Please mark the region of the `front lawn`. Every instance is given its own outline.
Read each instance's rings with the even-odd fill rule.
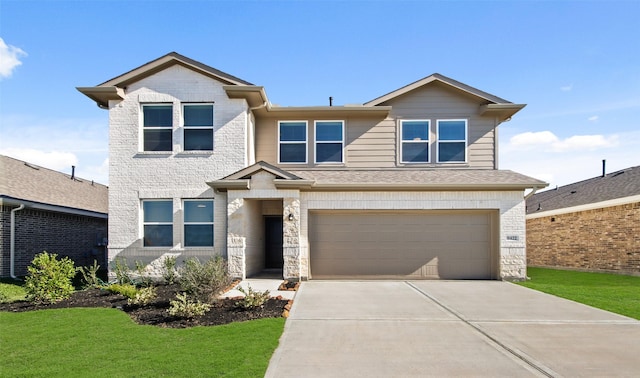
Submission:
[[[575,301],[640,320],[640,277],[601,273],[591,273],[541,268],[529,267],[527,272],[531,280],[519,284],[526,287]]]
[[[285,318],[271,318],[211,327],[197,327],[182,329],[169,329],[135,324],[127,314],[117,309],[91,308],[69,308],[16,313],[0,312],[0,364],[3,376],[21,377],[34,376],[61,377],[188,377],[205,376],[228,377],[252,377],[263,376],[283,330]]]

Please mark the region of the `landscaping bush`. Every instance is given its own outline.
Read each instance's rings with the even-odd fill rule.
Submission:
[[[195,301],[191,300],[186,293],[176,294],[176,300],[170,302],[169,314],[173,316],[181,317],[186,318],[192,318],[196,316],[201,316],[211,309],[211,304],[203,303],[199,300]]]
[[[114,272],[116,276],[116,282],[121,285],[126,284],[133,284],[134,282],[131,276],[131,271],[126,262],[126,259],[122,258],[118,259],[115,259],[114,264]]]
[[[139,305],[144,306],[152,302],[157,296],[157,291],[155,287],[149,286],[150,287],[145,287],[136,291],[136,292],[132,299],[131,296],[128,300],[128,304],[132,305]]]
[[[162,261],[162,271],[161,275],[166,284],[173,284],[177,282],[178,277],[178,273],[176,268],[177,260],[177,256],[166,256]]]
[[[121,284],[115,283],[108,286],[107,290],[113,293],[117,293],[122,295],[130,299],[136,298],[135,297],[138,292],[138,289],[132,284]]]
[[[85,267],[79,267],[78,270],[81,276],[82,280],[83,289],[99,288],[104,286],[106,284],[99,278],[98,274],[100,266],[98,265],[96,260],[94,260],[93,265]]]
[[[244,298],[236,302],[236,306],[246,309],[251,309],[259,307],[262,307],[269,298],[269,290],[262,292],[254,291],[249,284],[246,291],[240,286],[237,289],[245,295]]]
[[[148,273],[145,268],[146,268],[144,264],[140,261],[135,261],[136,271],[137,275],[137,279],[135,281],[139,286],[148,287],[153,285],[154,283],[153,279],[151,277]]]
[[[218,299],[218,295],[231,284],[232,281],[228,273],[226,261],[221,256],[216,256],[203,264],[196,258],[188,259],[180,271],[180,277],[179,281],[182,288],[187,294],[204,303],[215,303]]]
[[[28,272],[25,283],[25,288],[28,300],[39,302],[52,303],[68,298],[74,291],[72,280],[76,272],[73,261],[67,257],[57,260],[57,254],[50,254],[45,251],[34,257],[29,267],[27,268]]]

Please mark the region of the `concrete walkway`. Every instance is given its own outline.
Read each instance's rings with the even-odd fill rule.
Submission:
[[[503,377],[560,376],[637,377],[640,371],[640,321],[635,320],[504,282],[487,281],[311,281],[303,283],[297,294],[279,346],[270,361],[266,377],[384,377],[467,376]]]

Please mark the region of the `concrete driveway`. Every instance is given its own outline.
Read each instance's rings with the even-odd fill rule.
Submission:
[[[584,376],[637,377],[640,372],[640,321],[635,320],[505,282],[493,281],[312,281],[301,284],[278,348],[272,357],[266,377],[392,377],[459,376],[515,377],[540,376],[567,377]]]

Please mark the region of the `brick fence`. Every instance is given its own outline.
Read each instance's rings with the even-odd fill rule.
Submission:
[[[627,274],[640,274],[640,202],[628,204],[530,219],[526,220],[527,236],[527,265],[534,266],[558,267],[596,271],[606,271]]]
[[[26,268],[30,263],[35,255],[45,250],[50,253],[56,253],[60,257],[67,256],[73,260],[77,266],[87,266],[92,264],[95,259],[101,267],[106,267],[105,247],[100,245],[107,234],[107,220],[103,219],[27,208],[16,213],[15,238],[16,243],[15,262],[15,275],[24,276],[27,272]],[[16,207],[6,206],[0,206],[0,277],[9,277],[10,253],[10,211]]]

